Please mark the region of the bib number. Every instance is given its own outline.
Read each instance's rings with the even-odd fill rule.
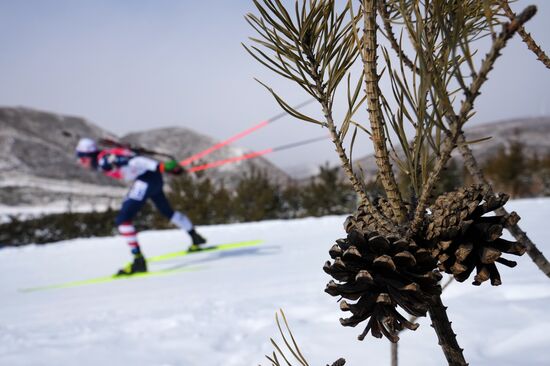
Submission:
[[[128,194],[128,198],[134,200],[138,201],[142,201],[145,197],[147,191],[148,185],[147,183],[139,180],[138,180],[136,181],[135,181],[130,190]]]

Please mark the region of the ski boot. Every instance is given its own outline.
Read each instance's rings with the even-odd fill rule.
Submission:
[[[140,254],[134,256],[134,261],[118,271],[116,275],[117,276],[123,276],[134,275],[132,274],[147,272],[147,267],[145,258]]]
[[[188,250],[191,251],[197,251],[202,250],[201,245],[206,243],[206,239],[199,234],[193,229],[189,230],[188,232],[191,237],[192,241],[192,245],[190,246]]]

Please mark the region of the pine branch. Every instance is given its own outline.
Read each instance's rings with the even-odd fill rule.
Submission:
[[[406,209],[394,175],[387,148],[383,117],[380,102],[380,90],[378,85],[379,77],[377,73],[377,47],[376,0],[363,0],[364,29],[363,40],[360,52],[363,60],[369,118],[371,126],[371,136],[375,152],[376,163],[380,171],[380,178],[398,224],[404,222],[406,217]]]
[[[404,52],[401,46],[397,40],[390,21],[390,14],[388,10],[388,5],[386,0],[378,0],[378,10],[380,14],[383,21],[385,32],[385,36],[389,41],[392,48],[407,67],[414,72],[418,72],[413,63],[410,59]]]
[[[366,205],[368,210],[381,222],[387,221],[373,205],[365,191],[363,185],[353,170],[350,160],[347,155],[333,118],[331,105],[332,101],[327,93],[323,84],[323,79],[318,70],[315,64],[315,56],[311,50],[305,50],[306,57],[309,62],[310,74],[315,83],[314,90],[320,104],[321,104],[327,127],[331,136],[331,140],[336,147],[336,151],[340,159],[341,165],[345,172],[354,189],[359,196],[362,202]]]
[[[280,0],[253,0],[261,16],[247,15],[248,22],[263,39],[251,39],[268,51],[266,53],[257,47],[245,47],[249,53],[265,66],[280,75],[295,82],[319,102],[325,117],[324,123],[302,114],[291,107],[271,89],[264,85],[273,95],[282,108],[293,116],[308,122],[319,124],[328,128],[343,168],[355,191],[371,213],[381,225],[392,231],[394,225],[375,208],[366,193],[363,182],[356,176],[343,146],[343,138],[358,107],[364,102],[364,98],[358,98],[359,86],[349,99],[349,108],[339,132],[333,117],[333,98],[339,84],[357,58],[358,50],[354,45],[354,35],[352,31],[360,17],[352,16],[347,20],[348,9],[347,5],[340,14],[336,13],[334,0],[304,2],[300,8],[296,2],[295,18],[290,17]]]
[[[285,325],[286,331],[290,337],[292,343],[291,345],[289,341],[285,335],[285,332],[281,326],[278,314],[275,315],[276,323],[280,334],[286,347],[286,348],[298,363],[303,366],[309,366],[308,362],[304,357],[295,339],[289,326],[285,315],[282,309],[279,310],[283,319]],[[269,339],[276,350],[272,352],[272,356],[265,356],[271,362],[273,366],[282,366],[278,359],[277,354],[281,356],[287,365],[290,366],[291,364],[288,359],[285,353],[273,339]]]
[[[330,366],[344,366],[346,362],[345,359],[341,358],[337,360]]]
[[[353,187],[355,191],[359,196],[362,202],[379,223],[380,225],[384,227],[390,232],[394,232],[394,225],[385,217],[380,213],[372,203],[365,190],[361,180],[357,176],[353,170],[350,160],[347,155],[344,148],[335,124],[330,106],[331,105],[331,101],[322,88],[321,80],[317,79],[317,92],[319,96],[319,101],[322,107],[327,127],[328,127],[331,139],[336,148],[336,151],[340,159],[342,167]]]
[[[518,224],[512,222],[506,227],[518,242],[519,242],[527,249],[527,253],[538,267],[546,276],[550,277],[550,263],[543,254],[529,238],[525,232],[520,228]],[[494,195],[494,189],[485,177],[474,156],[472,151],[468,145],[463,134],[460,135],[458,139],[459,150],[464,158],[465,165],[473,178],[475,183],[483,185],[491,195]],[[504,208],[495,209],[496,214],[505,216],[509,215],[508,211]]]
[[[550,277],[550,264],[545,257],[522,229],[515,223],[511,223],[507,228],[518,241],[527,248],[528,253],[531,258],[543,273]],[[493,189],[485,178],[464,138],[462,132],[458,137],[457,143],[465,161],[466,166],[476,183],[482,184],[488,188],[491,193]],[[450,125],[455,121],[461,119],[453,113],[450,104],[450,100],[441,96],[445,111],[447,111],[446,116]],[[509,213],[503,208],[497,210],[498,214],[506,215]]]
[[[279,359],[277,355],[279,355],[284,361],[284,365],[290,366],[291,364],[286,354],[286,349],[292,355],[299,365],[304,366],[310,366],[300,349],[289,326],[287,319],[282,309],[279,310],[284,323],[284,330],[280,323],[278,314],[275,315],[276,323],[281,337],[286,348],[284,351],[273,339],[270,339],[271,343],[275,349],[270,356],[266,355],[265,357],[271,362],[272,366],[282,366],[283,364]],[[344,366],[346,362],[343,358],[339,358],[331,366]],[[288,336],[284,334],[288,332]],[[290,339],[286,338],[290,336]]]
[[[448,318],[446,311],[447,307],[443,305],[440,295],[436,295],[431,298],[431,301],[429,307],[429,312],[433,327],[438,337],[439,343],[443,350],[446,358],[450,366],[467,366],[463,353],[456,339],[456,335],[452,329],[451,323]]]
[[[495,39],[489,52],[486,56],[476,77],[472,82],[469,88],[465,93],[466,97],[462,103],[460,111],[456,117],[451,115],[451,123],[450,130],[443,141],[443,145],[438,159],[422,190],[410,229],[410,233],[416,233],[422,226],[426,209],[429,201],[430,196],[436,184],[439,180],[441,172],[450,158],[452,152],[456,146],[457,141],[462,132],[462,128],[464,124],[468,119],[473,108],[475,100],[480,94],[480,90],[483,84],[487,81],[489,72],[493,69],[494,64],[496,60],[501,54],[502,49],[505,47],[508,41],[518,30],[521,26],[535,15],[536,11],[536,6],[529,6],[511,22],[504,25],[503,29],[497,38]],[[448,115],[452,112],[447,110]]]
[[[523,41],[532,52],[536,55],[538,60],[542,62],[546,67],[550,69],[550,59],[537,43],[535,42],[530,33],[527,32],[523,26],[518,29],[518,33],[521,37]],[[516,19],[516,14],[512,10],[509,5],[508,0],[501,0],[501,4],[503,9],[510,20]]]
[[[396,343],[390,342],[391,346],[391,366],[398,366],[398,346],[399,342],[394,342]]]

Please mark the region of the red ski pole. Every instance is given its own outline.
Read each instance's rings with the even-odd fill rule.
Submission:
[[[204,156],[209,154],[237,140],[242,138],[259,129],[264,127],[273,122],[287,115],[287,112],[283,112],[261,122],[256,125],[241,132],[229,138],[210,147],[185,159],[180,161],[179,164],[184,167],[201,158]],[[312,99],[305,102],[299,104],[293,107],[294,109],[298,109],[312,102],[314,100]]]
[[[270,153],[274,152],[288,149],[304,145],[329,138],[327,136],[317,137],[319,138],[310,139],[289,144],[263,150],[249,153],[243,155],[216,161],[193,167],[187,169],[188,172],[195,172],[209,169],[236,162],[250,159],[254,158]]]

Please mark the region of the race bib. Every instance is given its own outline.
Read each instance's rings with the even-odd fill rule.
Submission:
[[[142,201],[145,197],[148,186],[149,185],[145,182],[138,180],[136,180],[132,186],[128,194],[128,198],[133,200]]]

